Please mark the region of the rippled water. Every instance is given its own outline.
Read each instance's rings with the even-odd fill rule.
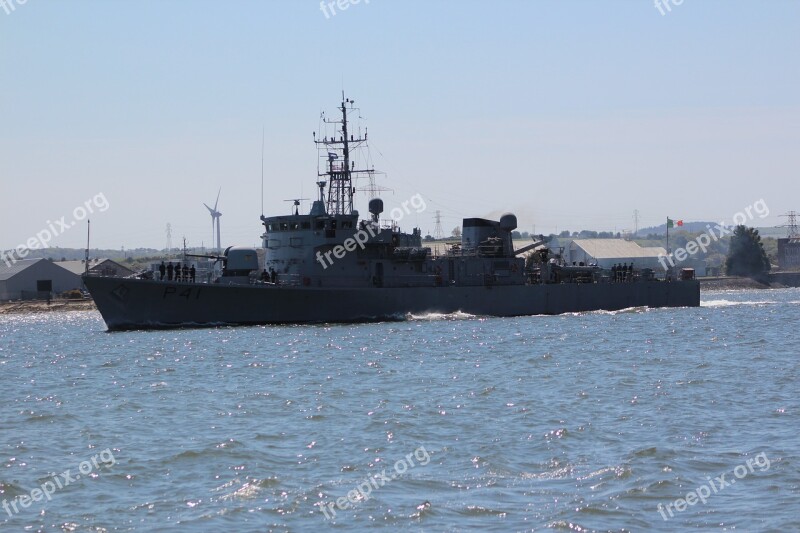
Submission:
[[[301,327],[258,327],[107,334],[98,313],[90,312],[0,318],[0,498],[10,506],[0,509],[0,530],[113,531],[140,530],[241,531],[387,528],[436,531],[595,530],[672,530],[677,529],[800,530],[800,364],[798,358],[800,290],[704,292],[702,307],[501,319],[457,315],[413,317],[408,322]],[[54,482],[54,473],[61,483],[47,498],[33,490]],[[711,493],[691,506],[676,499]]]

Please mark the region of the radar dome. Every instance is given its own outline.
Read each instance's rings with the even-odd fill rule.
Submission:
[[[383,211],[384,207],[382,199],[378,198],[375,198],[369,201],[369,212],[376,216],[380,215]]]
[[[503,215],[500,219],[499,224],[500,228],[507,231],[511,231],[517,228],[517,217],[513,214],[509,213]]]

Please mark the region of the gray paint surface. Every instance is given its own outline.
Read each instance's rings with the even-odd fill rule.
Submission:
[[[471,314],[497,316],[545,315],[596,310],[616,310],[634,307],[678,307],[699,305],[700,291],[698,281],[567,284],[509,285],[501,286],[377,288],[331,288],[174,283],[132,279],[89,277],[85,281],[110,330],[124,329],[245,324],[343,322],[402,319],[409,313],[451,313],[459,311]]]

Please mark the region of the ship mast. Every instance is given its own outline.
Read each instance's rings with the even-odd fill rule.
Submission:
[[[367,141],[367,133],[362,137],[357,138],[348,131],[348,111],[354,110],[354,101],[345,97],[343,92],[340,110],[342,114],[341,120],[329,120],[323,116],[323,123],[339,126],[331,137],[315,138],[315,142],[320,150],[324,150],[326,158],[325,172],[318,172],[319,177],[327,177],[328,184],[328,195],[326,203],[326,210],[329,215],[349,215],[353,213],[353,198],[355,191],[352,182],[353,178],[363,174],[371,175],[375,169],[355,169],[355,163],[351,161],[351,149],[357,147]]]

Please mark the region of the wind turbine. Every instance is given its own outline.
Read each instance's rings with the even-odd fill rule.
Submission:
[[[217,210],[218,202],[221,191],[221,187],[220,189],[213,209],[206,204],[202,204],[209,210],[212,218],[212,246],[214,242],[214,233],[215,221],[216,223],[216,246],[217,250],[221,250],[220,227],[220,220],[219,220],[222,215],[222,213]]]

